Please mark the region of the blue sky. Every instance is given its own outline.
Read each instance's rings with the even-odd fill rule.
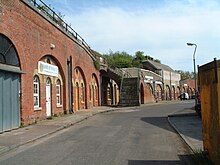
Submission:
[[[193,62],[192,58],[194,47],[190,47],[185,44],[188,42],[196,43],[198,46],[196,54],[196,65],[202,65],[211,61],[215,58],[220,59],[220,1],[216,0],[45,0],[43,1],[55,8],[55,11],[59,11],[65,15],[64,19],[82,36],[91,47],[93,49],[101,53],[108,53],[110,50],[115,51],[125,51],[132,55],[137,51],[143,51],[145,54],[161,60],[163,64],[166,64],[177,70],[193,71]]]

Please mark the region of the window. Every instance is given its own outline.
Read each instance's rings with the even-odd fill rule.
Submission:
[[[84,86],[82,82],[81,85],[81,97],[83,102],[85,102],[85,95]]]
[[[51,62],[49,58],[47,58],[46,61],[46,63],[51,64]]]
[[[111,98],[110,87],[108,87],[107,90],[107,99],[110,100],[111,100]]]
[[[56,83],[56,97],[57,105],[61,105],[61,84],[59,78]]]
[[[95,92],[96,100],[98,100],[98,91],[99,93],[97,86],[95,86],[95,90],[96,94]]]
[[[0,63],[7,64],[7,65],[20,66],[20,65],[17,53],[16,52],[15,48],[11,41],[5,36],[1,34],[0,35],[0,43],[1,47],[0,52]]]
[[[40,107],[40,89],[39,91],[40,86],[40,82],[38,76],[34,76],[34,107]]]

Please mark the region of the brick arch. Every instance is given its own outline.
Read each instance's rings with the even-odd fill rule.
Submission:
[[[149,94],[152,95],[153,93],[153,88],[151,84],[149,83],[146,84],[149,91]]]
[[[0,47],[0,63],[5,63],[3,64],[11,65],[15,66],[20,67],[20,59],[16,48],[12,41],[5,35],[1,33],[0,34],[0,45],[4,45]],[[6,60],[8,61],[6,61],[5,55],[6,55],[9,54],[8,56],[12,57],[9,59],[13,61]]]
[[[160,84],[157,84],[156,87],[156,96],[158,101],[161,101],[162,99],[162,88]]]
[[[92,106],[98,106],[99,104],[99,97],[100,99],[99,90],[99,86],[98,79],[95,73],[93,73],[92,76],[90,87],[90,101],[92,101]]]
[[[63,111],[62,113],[66,111],[66,87],[65,89],[66,84],[64,71],[63,67],[58,59],[54,56],[50,54],[45,54],[47,55],[43,55],[38,61],[40,61],[48,63],[52,65],[54,65],[58,67],[58,77],[49,76],[47,75],[43,75],[38,73],[38,62],[35,67],[36,68],[34,72],[36,76],[37,75],[41,75],[39,76],[42,83],[46,84],[46,79],[49,78],[50,78],[52,87],[51,91],[52,93],[52,104],[53,110],[55,111],[52,113],[57,114],[55,113],[59,114],[62,110]],[[62,105],[62,109],[61,106],[58,108],[56,97],[56,81],[59,79],[61,83],[60,100]],[[41,89],[44,88],[43,86]],[[48,61],[49,59],[50,63]],[[54,110],[54,109],[58,109],[56,110]],[[42,102],[44,101],[43,99]],[[39,74],[36,74],[37,73]]]
[[[176,91],[176,99],[178,99],[180,95],[180,91],[181,91],[179,86],[177,86]]]
[[[84,73],[81,67],[78,66],[74,68],[74,73],[73,71],[74,78],[74,82],[75,82],[74,86],[75,90],[73,90],[74,97],[75,99],[74,98],[75,102],[74,100],[75,109],[76,111],[82,109],[86,109],[87,107],[87,87],[86,78]],[[83,82],[84,86],[81,85]],[[83,96],[85,97],[82,97]]]
[[[171,92],[170,87],[169,85],[166,85],[165,92],[165,100],[171,100],[171,96],[170,98],[171,94],[170,96]]]

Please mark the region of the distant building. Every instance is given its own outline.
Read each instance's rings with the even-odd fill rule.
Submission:
[[[176,72],[170,67],[166,65],[155,62],[151,60],[146,60],[142,62],[142,68],[148,70],[149,70],[158,74],[161,76],[162,76],[162,80],[163,84],[162,85],[164,90],[163,97],[164,100],[176,100],[178,97],[180,93],[180,87],[179,82],[181,78],[180,74]]]
[[[188,79],[184,80],[181,80],[180,82],[181,92],[184,93],[184,92],[189,94],[189,96],[190,98],[195,95],[195,80],[193,79]]]
[[[147,61],[142,62],[142,68],[124,68],[124,69],[130,76],[131,77],[139,77],[140,79],[140,102],[143,104],[150,102],[165,100],[177,100],[179,95],[180,95],[180,87],[179,83],[180,79],[180,74],[174,71],[173,69],[166,65],[155,62],[150,60],[145,60]]]

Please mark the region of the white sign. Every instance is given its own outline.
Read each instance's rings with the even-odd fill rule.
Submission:
[[[58,67],[44,62],[40,61],[38,63],[38,71],[40,74],[51,75],[49,76],[54,76],[58,77]]]
[[[152,80],[154,78],[151,76],[145,76],[145,79],[149,79]]]
[[[144,82],[147,83],[154,83],[150,80],[146,80],[145,78]]]
[[[163,83],[159,81],[155,81],[155,84],[161,84]]]

